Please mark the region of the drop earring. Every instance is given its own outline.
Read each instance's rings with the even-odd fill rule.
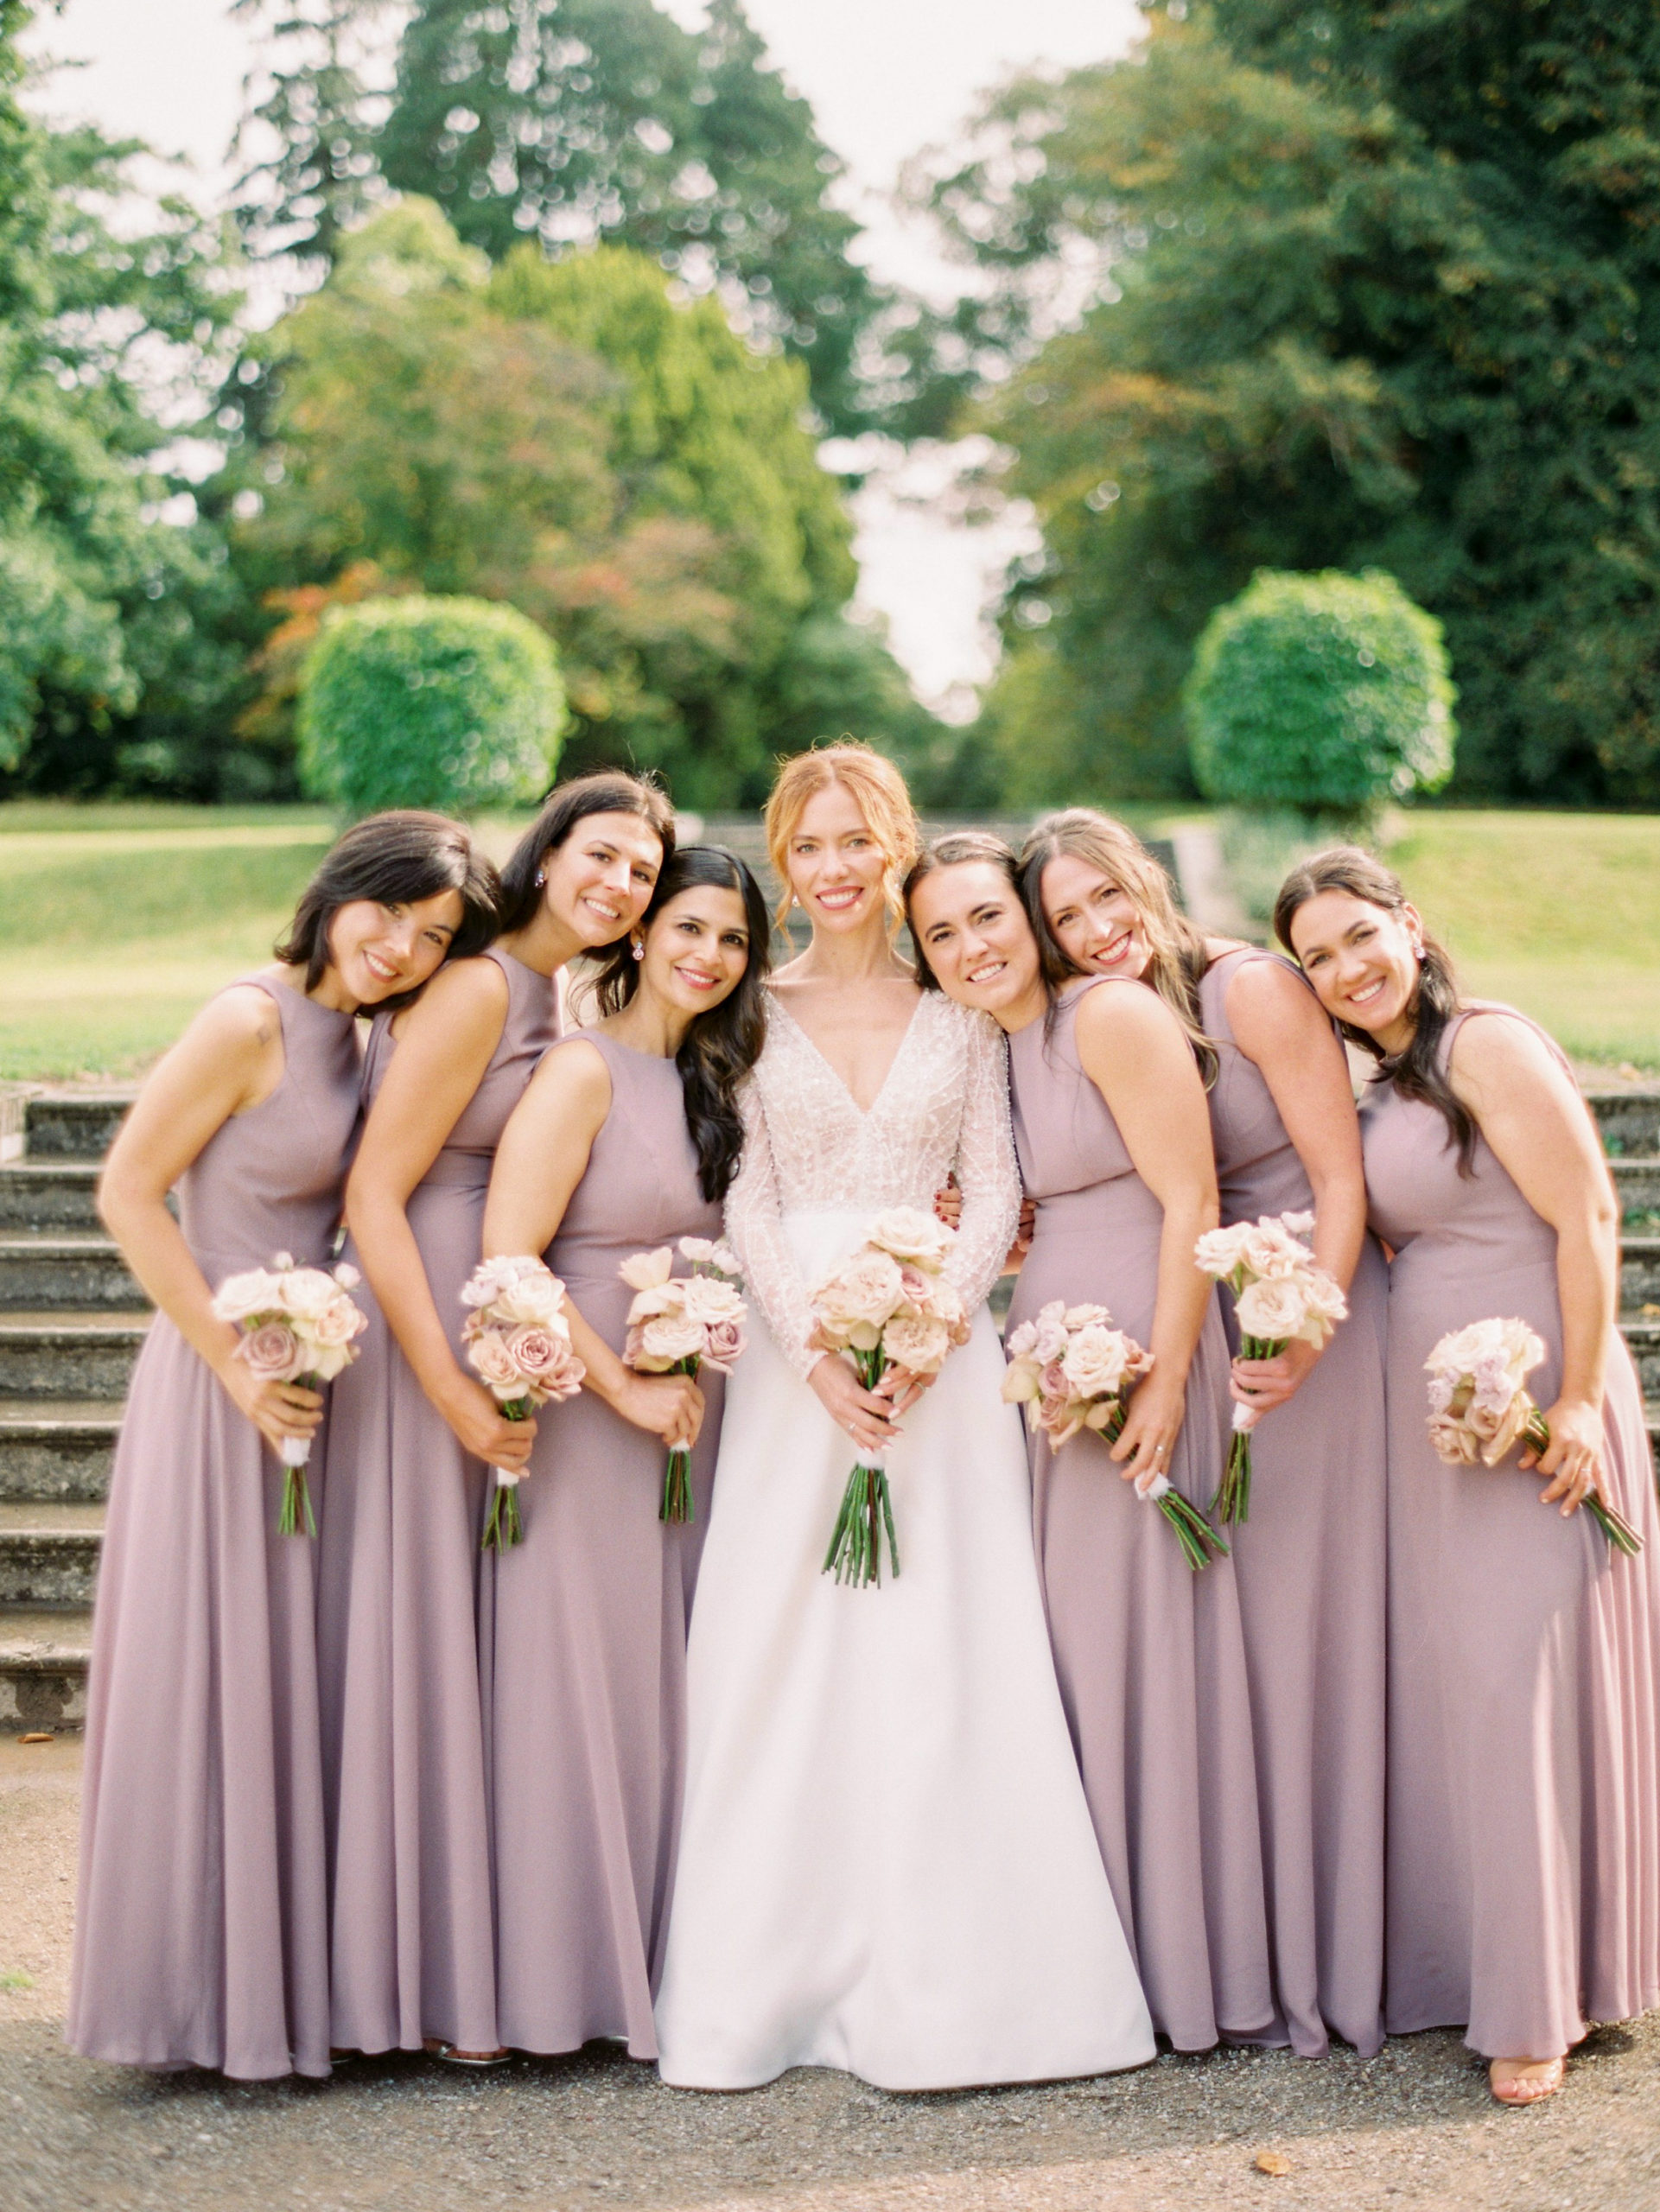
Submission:
[[[544,870],[538,870],[535,875],[534,881],[536,887],[541,888],[545,886],[546,878]]]
[[[1421,944],[1415,947],[1415,959],[1420,965],[1423,964],[1427,957],[1425,947]]]
[[[637,940],[633,943],[631,950],[633,961],[637,963],[643,962],[644,955],[644,949],[643,941]]]

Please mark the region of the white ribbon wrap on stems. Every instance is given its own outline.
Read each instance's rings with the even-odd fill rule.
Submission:
[[[1168,1478],[1161,1471],[1154,1470],[1135,1478],[1133,1485],[1140,1497],[1148,1502],[1155,1502],[1165,1495],[1172,1487]]]
[[[285,1436],[280,1443],[280,1463],[289,1468],[299,1468],[307,1465],[311,1453],[313,1440],[310,1436],[302,1437]]]
[[[511,1489],[516,1487],[522,1478],[519,1472],[498,1466],[493,1470],[495,1476],[497,1487]]]
[[[1237,1434],[1249,1434],[1261,1420],[1262,1409],[1235,1402],[1232,1408],[1231,1423],[1232,1432]]]

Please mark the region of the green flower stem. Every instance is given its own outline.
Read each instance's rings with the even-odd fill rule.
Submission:
[[[1626,1556],[1636,1557],[1644,1548],[1642,1536],[1617,1510],[1593,1491],[1586,1495],[1582,1505],[1597,1523],[1611,1546]],[[1535,1407],[1523,1431],[1523,1440],[1542,1452],[1550,1443],[1550,1433],[1542,1412]]]
[[[659,1519],[666,1523],[684,1523],[695,1520],[695,1504],[690,1481],[691,1455],[690,1446],[672,1446],[668,1452]],[[699,1370],[700,1359],[695,1355],[675,1363],[669,1372],[696,1377]]]
[[[523,1542],[523,1529],[518,1499],[518,1484],[503,1484],[498,1480],[494,1484],[480,1547],[481,1550],[495,1550],[499,1554]],[[499,1408],[504,1418],[512,1422],[529,1419],[535,1409],[535,1401],[527,1397],[501,1403]]]
[[[1248,1521],[1252,1466],[1250,1430],[1231,1430],[1225,1470],[1212,1503],[1211,1512],[1224,1523],[1243,1524]],[[1274,1358],[1285,1350],[1288,1340],[1267,1340],[1243,1337],[1238,1357],[1250,1361]]]

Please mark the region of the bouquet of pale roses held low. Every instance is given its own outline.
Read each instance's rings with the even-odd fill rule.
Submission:
[[[952,1348],[968,1341],[970,1325],[960,1295],[944,1272],[956,1236],[931,1213],[908,1208],[894,1208],[877,1216],[862,1244],[820,1284],[810,1300],[815,1325],[810,1346],[848,1358],[867,1389],[875,1389],[890,1370],[919,1378],[938,1374]],[[852,1468],[823,1570],[857,1587],[881,1581],[883,1530],[894,1576],[900,1571],[886,1466],[882,1455],[869,1452]]]
[[[1543,1341],[1523,1320],[1493,1318],[1448,1332],[1436,1344],[1425,1363],[1428,1374],[1429,1434],[1437,1454],[1446,1465],[1493,1467],[1515,1447],[1525,1445],[1542,1453],[1550,1444],[1550,1432],[1543,1414],[1525,1388],[1525,1378],[1546,1357]],[[1612,1545],[1631,1557],[1641,1552],[1644,1541],[1619,1513],[1592,1489],[1582,1502]]]
[[[244,1332],[235,1355],[262,1381],[291,1382],[319,1391],[359,1355],[354,1339],[367,1327],[367,1319],[348,1294],[361,1278],[348,1263],[330,1269],[296,1265],[289,1253],[277,1253],[270,1269],[257,1268],[226,1278],[212,1300],[214,1315],[239,1325]],[[316,1528],[304,1471],[311,1452],[312,1438],[284,1438],[279,1453],[286,1472],[278,1520],[279,1534],[316,1535]]]
[[[690,1276],[674,1277],[670,1247],[633,1255],[620,1264],[622,1279],[637,1294],[629,1308],[624,1356],[625,1363],[642,1373],[677,1373],[696,1377],[703,1365],[726,1375],[745,1348],[746,1305],[736,1287],[741,1273],[735,1254],[725,1242],[683,1236],[677,1249],[693,1268]],[[683,1522],[694,1518],[690,1446],[675,1444],[669,1451],[659,1516],[664,1522]]]
[[[508,1421],[525,1421],[539,1405],[575,1396],[587,1372],[573,1349],[565,1313],[563,1285],[538,1257],[515,1255],[482,1261],[460,1294],[469,1312],[462,1330],[467,1358]],[[522,1541],[522,1525],[517,1501],[518,1472],[498,1466],[481,1548],[502,1551]]]
[[[1348,1311],[1345,1296],[1331,1276],[1316,1263],[1304,1239],[1315,1225],[1311,1213],[1289,1212],[1207,1232],[1199,1239],[1194,1257],[1200,1271],[1228,1284],[1234,1295],[1242,1357],[1252,1360],[1274,1358],[1294,1341],[1304,1341],[1320,1350]],[[1244,1522],[1249,1517],[1251,1461],[1250,1433],[1262,1416],[1256,1408],[1234,1404],[1229,1456],[1212,1508],[1223,1522]]]
[[[1093,1303],[1072,1306],[1054,1300],[1009,1333],[1006,1344],[1009,1362],[1001,1389],[1004,1400],[1027,1407],[1029,1417],[1055,1452],[1084,1429],[1096,1433],[1108,1447],[1122,1434],[1134,1385],[1153,1368],[1154,1355],[1113,1325],[1108,1308]],[[1165,1474],[1150,1468],[1133,1478],[1138,1497],[1156,1504],[1173,1528],[1189,1566],[1196,1570],[1208,1564],[1213,1551],[1226,1554],[1228,1548],[1193,1505],[1174,1489]]]

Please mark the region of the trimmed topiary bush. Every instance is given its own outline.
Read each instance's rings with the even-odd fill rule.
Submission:
[[[1255,812],[1286,811],[1353,823],[1363,821],[1390,798],[1439,788],[1451,774],[1456,732],[1452,709],[1455,696],[1440,625],[1383,572],[1300,574],[1261,570],[1240,597],[1214,613],[1199,639],[1184,698],[1195,777],[1207,797]]]
[[[462,814],[537,799],[552,781],[565,720],[564,696],[553,647],[542,630],[510,607],[473,598],[410,596],[333,609],[306,664],[301,688],[298,726],[301,773],[307,790],[355,817],[390,807],[419,807]]]

